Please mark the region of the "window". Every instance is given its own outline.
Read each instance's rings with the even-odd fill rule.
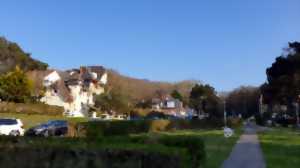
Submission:
[[[0,119],[0,125],[13,125],[17,124],[17,120],[13,119]]]

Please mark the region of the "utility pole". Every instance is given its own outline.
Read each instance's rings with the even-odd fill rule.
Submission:
[[[296,113],[297,125],[299,125],[299,105],[297,101],[296,103]]]
[[[259,102],[259,112],[262,117],[263,111],[262,107],[263,105],[263,95],[260,95]]]
[[[300,122],[299,119],[299,107],[300,95],[298,95],[298,100],[296,102],[296,117],[297,121],[297,125],[298,127]]]
[[[226,100],[224,100],[224,124],[226,128],[227,126],[227,118],[226,105]]]

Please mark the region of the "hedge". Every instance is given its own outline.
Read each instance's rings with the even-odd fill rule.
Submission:
[[[182,136],[175,135],[177,136],[171,135],[162,135],[157,137],[155,136],[137,136],[131,137],[129,138],[131,143],[150,144],[150,145],[157,144],[161,144],[168,147],[172,147],[183,148],[187,150],[188,164],[190,168],[199,168],[200,166],[205,164],[206,159],[206,155],[204,142],[201,137],[195,136],[190,136],[186,135]]]
[[[80,135],[80,137],[85,136],[91,139],[98,139],[104,136],[122,136],[132,134],[146,133],[150,132],[165,131],[181,130],[194,129],[209,129],[222,128],[223,124],[223,120],[209,119],[206,120],[147,120],[125,121],[94,121],[82,123],[77,124],[72,130],[76,130],[75,131],[74,135]]]
[[[139,120],[141,121],[106,121],[96,122],[96,121],[84,123],[80,123],[78,124],[76,129],[81,131],[77,134],[83,134],[80,132],[85,132],[86,134],[85,136],[89,138],[95,139],[100,138],[104,136],[122,136],[131,134],[135,134],[147,132],[149,130],[149,126],[146,121]]]
[[[170,167],[178,168],[185,167],[191,167],[188,150],[176,147],[176,148],[172,145],[154,144],[150,145],[125,143],[119,142],[115,144],[98,143],[76,139],[66,139],[62,138],[56,139],[22,138],[8,137],[0,137],[0,167],[13,168],[13,167],[36,168],[85,168],[85,167],[94,168],[98,167],[105,168],[143,168]]]
[[[41,103],[34,103],[30,104],[24,103],[3,102],[0,102],[0,113],[11,113],[30,114],[36,114],[45,115],[58,116],[62,116],[64,111],[65,110],[61,107],[56,106],[52,106]]]

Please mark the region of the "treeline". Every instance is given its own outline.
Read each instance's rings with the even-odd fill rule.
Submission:
[[[247,86],[242,86],[236,89],[235,89],[229,93],[226,97],[226,110],[229,114],[227,115],[236,116],[242,115],[243,118],[246,118],[260,114],[259,113],[259,103],[261,92],[260,94],[260,89],[259,87]]]
[[[300,86],[300,42],[291,42],[281,55],[277,57],[275,61],[271,66],[266,69],[267,81],[259,87],[247,87],[243,86],[232,91],[226,97],[227,106],[227,110],[231,115],[235,115],[242,114],[246,118],[251,116],[260,115],[262,111],[265,117],[270,118],[273,112],[283,112],[291,116],[295,116],[295,103],[299,104]],[[281,107],[286,107],[282,109]]]
[[[284,54],[276,58],[276,60],[271,67],[267,68],[266,72],[267,76],[267,82],[261,86],[261,91],[264,97],[264,103],[269,104],[269,110],[272,110],[272,107],[277,104],[286,105],[289,112],[293,107],[293,103],[299,102],[300,88],[300,42],[292,42],[294,43],[289,43],[289,47],[284,50]]]

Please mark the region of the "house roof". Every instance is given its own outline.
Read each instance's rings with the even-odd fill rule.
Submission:
[[[84,80],[92,80],[93,78],[92,74],[91,74],[92,72],[97,74],[97,80],[100,80],[105,73],[106,71],[104,67],[102,66],[84,66],[80,67],[81,78]]]
[[[69,90],[66,85],[64,81],[64,79],[69,78],[66,72],[55,70],[47,70],[43,71],[35,70],[34,71],[30,71],[26,73],[29,79],[33,81],[34,89],[33,93],[35,96],[39,96],[41,93],[41,89],[42,91],[44,87],[43,84],[44,78],[53,72],[56,71],[60,76],[63,80],[59,80],[59,81],[49,86],[57,90],[59,95],[61,95],[61,96],[64,100],[65,101],[69,102],[72,101],[72,98],[70,94]]]
[[[73,97],[71,96],[70,91],[67,86],[65,82],[61,80],[59,81],[54,84],[53,83],[53,87],[56,87],[59,95],[62,97],[65,102],[71,102],[73,101]]]

